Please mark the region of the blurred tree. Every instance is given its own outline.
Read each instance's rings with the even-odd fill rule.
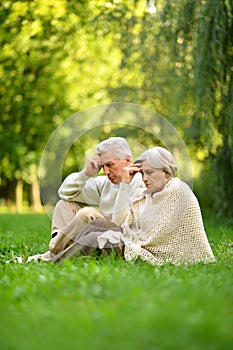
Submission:
[[[16,201],[18,210],[22,209],[22,199],[23,183],[30,183],[32,187],[31,196],[32,205],[36,208],[40,206],[38,179],[38,166],[42,151],[49,137],[59,123],[79,107],[84,106],[88,99],[88,95],[93,96],[98,89],[99,82],[91,84],[92,80],[97,72],[102,69],[101,64],[89,73],[89,68],[95,56],[99,54],[100,45],[94,41],[93,33],[88,37],[90,31],[87,24],[90,12],[88,1],[77,1],[51,0],[47,2],[37,0],[33,1],[3,1],[0,6],[1,29],[0,36],[2,50],[0,75],[2,83],[0,89],[1,99],[0,103],[1,111],[0,141],[1,177],[1,187],[15,186]],[[93,49],[87,51],[87,44],[91,46],[93,42]],[[108,45],[103,45],[105,51]],[[81,27],[86,26],[86,31]],[[7,192],[3,194],[7,198]]]
[[[57,88],[60,84],[62,77],[59,72],[59,61],[63,53],[61,39],[63,35],[61,28],[57,28],[53,21],[61,17],[64,11],[63,2],[52,2],[46,7],[44,2],[38,1],[4,1],[1,5],[1,21],[2,25],[0,37],[2,50],[1,61],[1,139],[0,153],[1,157],[1,180],[3,185],[7,182],[15,183],[11,180],[17,179],[16,192],[17,210],[22,210],[22,198],[23,182],[32,184],[32,204],[36,209],[40,206],[37,175],[38,163],[41,151],[49,134],[56,124],[56,119],[60,117],[67,107],[63,90]]]
[[[200,160],[213,160],[210,171],[216,174],[217,192],[213,198],[216,207],[226,213],[232,213],[230,202],[232,195],[232,69],[232,1],[205,0],[201,1],[185,0],[170,1],[160,0],[155,1],[156,12],[148,12],[146,0],[85,0],[13,1],[4,0],[0,6],[1,31],[0,38],[2,48],[0,74],[2,81],[0,89],[1,124],[0,129],[1,184],[5,189],[4,197],[12,184],[16,190],[19,209],[22,202],[22,183],[33,183],[33,202],[38,202],[38,184],[37,180],[38,164],[47,140],[56,127],[71,114],[91,106],[116,101],[129,102],[142,105],[157,111],[168,119],[178,130],[188,146]],[[112,127],[111,134],[105,126],[95,130],[94,134],[84,136],[81,143],[74,145],[66,161],[65,173],[78,167],[86,149],[91,147],[96,141],[118,132]],[[141,130],[121,127],[120,131],[126,137],[134,135],[137,140],[142,141],[144,136]],[[153,132],[156,128],[152,114],[143,115],[143,125]],[[75,157],[79,152],[79,159]]]
[[[156,0],[156,13],[152,14],[145,11],[146,2],[121,0],[108,2],[108,6],[104,6],[102,1],[99,5],[102,9],[96,19],[96,24],[100,22],[106,22],[105,30],[100,34],[104,36],[114,35],[115,45],[121,48],[121,61],[118,72],[115,73],[114,85],[109,83],[107,87],[108,93],[116,99],[120,97],[124,101],[130,101],[149,106],[164,115],[177,127],[189,148],[208,170],[208,162],[211,162],[212,181],[204,185],[215,187],[210,190],[211,196],[210,200],[219,214],[233,215],[233,209],[231,203],[233,192],[232,178],[233,174],[233,149],[232,145],[233,125],[233,67],[233,1],[206,0],[202,1],[185,0],[172,1]],[[148,120],[148,125],[153,121]]]
[[[232,139],[233,131],[233,11],[233,1],[222,1],[214,0],[198,1],[187,0],[176,2],[165,2],[163,13],[161,17],[163,21],[162,27],[167,35],[168,40],[173,43],[170,58],[175,64],[183,81],[183,86],[176,80],[180,87],[178,97],[179,105],[188,106],[188,114],[191,121],[187,135],[192,139],[189,143],[195,152],[199,153],[202,161],[210,162],[211,181],[209,185],[209,194],[213,196],[214,205],[219,215],[226,214],[233,217],[233,208],[231,203],[233,195],[232,179],[233,175],[233,143]],[[172,23],[170,18],[174,18],[174,12],[177,20]],[[168,22],[172,25],[167,26]]]

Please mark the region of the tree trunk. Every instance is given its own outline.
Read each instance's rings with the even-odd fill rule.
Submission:
[[[36,211],[41,211],[42,209],[40,194],[39,182],[37,177],[35,177],[33,183],[32,181],[31,190],[32,199],[31,197],[32,203],[32,208]]]
[[[16,185],[15,193],[16,199],[16,208],[17,212],[21,213],[23,209],[23,183],[22,179],[18,179]]]

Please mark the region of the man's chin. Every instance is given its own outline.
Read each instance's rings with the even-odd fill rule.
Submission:
[[[119,184],[120,181],[118,181],[120,180],[114,177],[113,178],[109,178],[110,181],[114,184]]]

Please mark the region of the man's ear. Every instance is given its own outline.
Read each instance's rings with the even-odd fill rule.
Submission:
[[[131,164],[132,160],[131,162],[131,157],[129,156],[127,156],[126,160],[128,164]]]

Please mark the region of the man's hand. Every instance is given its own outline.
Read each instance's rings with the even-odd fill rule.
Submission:
[[[102,166],[101,160],[99,156],[97,155],[94,156],[94,157],[88,160],[87,165],[85,171],[84,171],[86,176],[90,177],[98,173]]]
[[[80,214],[79,217],[84,221],[87,223],[89,223],[93,221],[98,218],[104,219],[104,217],[99,211],[94,208],[90,207],[85,207],[80,210]]]
[[[132,180],[134,176],[137,172],[141,172],[141,163],[136,163],[138,164],[132,164],[129,166],[123,168],[123,171],[122,182],[127,183],[129,184]]]

